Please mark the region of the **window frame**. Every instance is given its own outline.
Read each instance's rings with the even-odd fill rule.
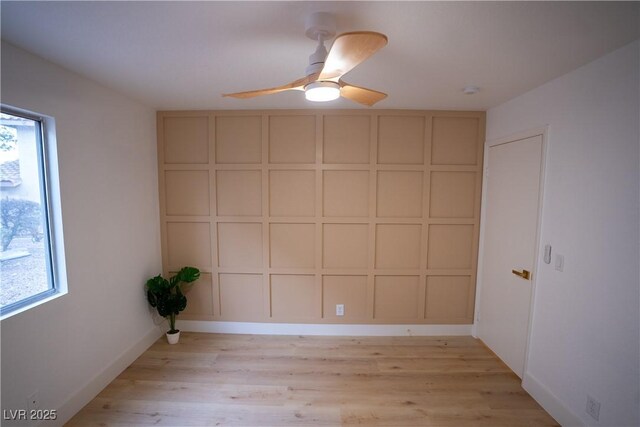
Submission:
[[[0,112],[36,122],[35,128],[37,160],[39,169],[38,173],[40,189],[40,198],[43,214],[43,235],[46,251],[46,266],[48,279],[50,287],[46,290],[12,303],[0,308],[0,321],[66,294],[67,290],[66,270],[62,224],[56,140],[55,135],[55,123],[54,118],[0,103]]]

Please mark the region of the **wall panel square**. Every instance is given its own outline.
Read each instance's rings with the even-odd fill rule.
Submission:
[[[428,276],[426,284],[426,294],[425,317],[428,319],[450,320],[472,319],[472,307],[470,303],[471,282],[469,276]]]
[[[163,117],[164,156],[164,162],[167,164],[205,164],[209,162],[208,117]]]
[[[323,267],[328,268],[355,268],[366,269],[368,257],[368,224],[323,224]]]
[[[371,120],[369,116],[348,116],[338,115],[334,116],[326,115],[324,118],[323,162],[329,164],[368,164],[370,161],[370,134]]]
[[[379,269],[417,269],[420,265],[421,224],[379,224],[376,226],[375,259],[375,267]]]
[[[424,117],[420,116],[380,116],[378,120],[378,164],[424,164]]]
[[[376,208],[378,217],[422,217],[423,185],[423,172],[415,171],[379,171],[377,177],[377,206]]]
[[[330,275],[326,275],[322,277],[323,289],[323,318],[348,321],[363,320],[367,318],[367,276]],[[344,316],[336,316],[336,304],[344,304]]]
[[[312,115],[295,115],[293,116],[271,116],[269,120],[269,161],[272,163],[315,163],[316,157],[316,145],[315,128],[316,118]]]
[[[199,279],[195,282],[188,284],[183,287],[187,300],[187,305],[185,310],[180,314],[199,316],[213,316],[213,292],[212,277],[210,273],[202,273]]]
[[[475,213],[476,178],[477,172],[432,172],[430,181],[431,185],[430,194],[430,216],[433,218],[472,218]]]
[[[220,216],[260,216],[262,213],[262,188],[261,183],[262,179],[260,170],[218,170],[216,173],[216,184],[217,214]]]
[[[271,267],[282,268],[315,268],[315,224],[307,224],[272,223],[270,226],[270,257]]]
[[[270,200],[270,216],[315,216],[315,171],[301,170],[271,170],[269,174],[270,186],[269,196]]]
[[[431,224],[429,227],[429,240],[427,264],[429,269],[468,269],[472,267],[473,232],[473,225],[451,225]]]
[[[329,217],[364,217],[368,216],[369,208],[369,171],[339,171],[324,171],[323,176],[323,215]]]
[[[256,274],[219,274],[221,318],[225,320],[261,320],[264,316],[264,305],[262,275]]]
[[[261,145],[262,131],[261,116],[220,116],[216,118],[216,163],[223,164],[240,164],[245,163],[250,164],[261,163],[262,155]]]
[[[258,223],[230,223],[218,223],[218,262],[220,267],[232,267],[259,268],[263,266],[262,257],[262,224]]]
[[[432,144],[431,163],[434,165],[476,165],[479,146],[478,135],[479,119],[475,118],[455,117],[434,117],[432,129]]]
[[[311,275],[271,275],[270,279],[271,289],[271,313],[274,318],[305,319],[312,319],[316,316],[317,308],[315,294],[315,276]]]
[[[419,276],[375,276],[374,305],[374,318],[379,319],[411,319],[419,317]]]
[[[212,262],[210,238],[210,223],[172,222],[166,223],[167,248],[169,269],[179,269],[185,266],[192,266],[201,269],[210,269]]]
[[[208,171],[177,171],[171,170],[165,172],[165,189],[166,215],[172,215],[195,216],[199,215],[206,216],[210,215],[209,186],[209,175]]]

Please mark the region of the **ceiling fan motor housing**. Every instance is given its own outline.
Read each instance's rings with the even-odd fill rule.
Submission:
[[[309,64],[306,68],[305,72],[307,76],[313,74],[318,73],[322,70],[328,53],[324,45],[321,42],[313,54],[309,56]]]
[[[336,32],[336,20],[333,14],[325,12],[317,12],[308,16],[305,23],[306,32],[306,36],[318,42],[318,46],[313,54],[309,56],[309,65],[304,72],[307,76],[318,73],[322,70],[328,53],[324,45],[324,41],[333,38]]]

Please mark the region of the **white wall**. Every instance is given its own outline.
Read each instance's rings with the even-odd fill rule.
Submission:
[[[548,125],[548,152],[542,224],[542,244],[551,243],[554,253],[565,255],[564,272],[555,271],[553,265],[539,264],[528,362],[524,382],[526,388],[564,425],[640,426],[639,406],[640,260],[639,87],[639,45],[637,41],[581,68],[490,110],[487,119],[487,139],[492,140],[523,131]],[[601,402],[599,424],[585,413],[587,394]]]
[[[160,335],[161,331],[154,323],[144,297],[143,286],[145,279],[161,271],[157,184],[157,170],[154,111],[138,103],[3,42],[2,47],[2,103],[52,116],[56,119],[61,192],[69,294],[1,321],[2,409],[25,408],[27,396],[38,389],[41,409],[60,409],[59,425],[79,409]]]

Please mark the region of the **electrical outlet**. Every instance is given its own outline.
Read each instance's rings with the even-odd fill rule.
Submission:
[[[586,412],[593,418],[597,421],[599,420],[600,402],[588,395],[587,394]]]
[[[336,307],[336,316],[344,316],[344,304],[337,304]]]
[[[32,394],[28,396],[27,401],[27,406],[30,412],[31,411],[35,411],[39,409],[39,394],[37,390],[32,393]]]

